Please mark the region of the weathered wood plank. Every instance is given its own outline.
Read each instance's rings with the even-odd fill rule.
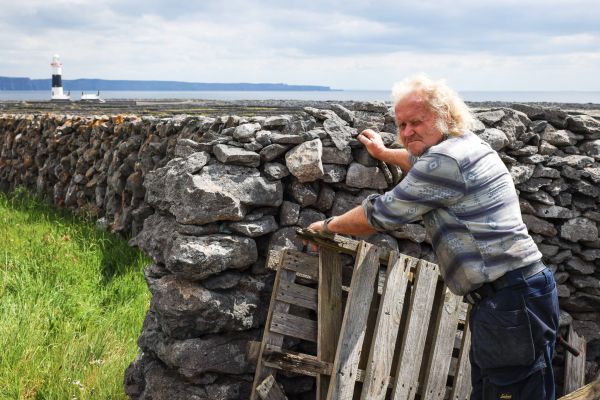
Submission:
[[[282,261],[281,268],[288,270],[297,272],[301,276],[307,278],[313,281],[318,281],[318,256],[303,253],[295,250],[287,249],[286,250]]]
[[[566,351],[565,364],[564,391],[566,393],[572,392],[578,389],[584,385],[586,352],[586,345],[585,338],[577,334],[570,324],[569,329],[567,342],[580,351],[580,355],[577,357]]]
[[[559,398],[559,400],[596,400],[600,399],[600,379],[598,379],[582,387],[574,392],[568,394],[564,396]]]
[[[318,314],[318,331],[317,354],[318,359],[325,362],[333,363],[335,358],[336,348],[342,323],[342,264],[340,255],[338,253],[325,248],[320,248],[319,265]],[[326,375],[322,374],[317,375],[317,400],[325,400],[330,382],[330,377],[331,373]]]
[[[274,312],[273,314],[270,328],[271,332],[275,332],[284,335],[289,336],[313,342],[317,342],[317,322],[306,318],[300,317],[286,313],[278,312]]]
[[[327,397],[328,400],[347,400],[352,399],[359,361],[365,334],[366,324],[375,285],[375,280],[379,267],[379,256],[376,246],[361,241],[357,252],[354,273],[349,292],[340,335],[338,342],[334,364],[334,370],[332,375]]]
[[[282,389],[281,389],[273,376],[274,375],[270,375],[262,381],[257,387],[256,390],[259,396],[263,400],[286,400],[287,398],[284,393]]]
[[[332,363],[324,362],[320,360],[315,356],[296,352],[288,350],[283,350],[279,348],[267,346],[265,350],[265,364],[276,368],[304,375],[313,376],[320,374],[328,376],[331,375],[332,367],[333,367]]]
[[[276,301],[276,295],[280,282],[293,282],[296,276],[295,272],[279,268],[277,272],[271,297],[271,299],[264,330],[256,369],[251,394],[251,400],[256,400],[256,387],[270,374],[276,375],[276,370],[263,365],[262,359],[264,350],[266,345],[281,346],[283,342],[283,335],[270,331],[272,319],[274,313],[287,313],[290,304]]]
[[[471,386],[471,369],[469,357],[470,343],[471,337],[470,332],[470,328],[468,325],[468,320],[470,312],[470,307],[463,303],[463,308],[466,309],[462,317],[463,312],[461,311],[459,315],[459,321],[461,317],[465,319],[465,323],[460,350],[457,369],[454,376],[452,393],[451,394],[450,399],[455,400],[468,400],[470,397],[472,387]]]
[[[317,309],[317,289],[289,282],[281,282],[279,288],[277,295],[277,300],[282,301],[316,311]]]
[[[416,273],[408,313],[408,321],[405,329],[398,361],[398,366],[395,379],[396,384],[393,391],[392,398],[396,400],[411,400],[415,397],[418,386],[418,380],[432,307],[432,300],[434,296],[438,279],[437,265],[419,259],[416,269]]]
[[[374,336],[369,353],[366,371],[366,376],[361,395],[361,399],[365,400],[378,399],[384,399],[389,385],[389,377],[393,359],[395,345],[403,307],[410,269],[416,265],[416,259],[407,257],[403,255],[397,256],[396,252],[391,252],[388,264],[387,278],[385,282],[376,322]]]
[[[264,365],[273,368],[284,370],[291,372],[314,377],[319,375],[330,376],[333,369],[333,363],[322,361],[315,356],[282,349],[278,347],[266,345],[263,360]],[[366,376],[366,372],[358,368],[356,376],[356,382],[363,382]],[[393,378],[389,376],[390,387],[393,387]]]
[[[430,354],[426,369],[425,382],[422,394],[422,397],[430,399],[442,399],[445,397],[446,385],[455,337],[462,301],[462,297],[455,295],[446,287],[434,330],[435,339],[433,351]]]
[[[305,229],[298,229],[296,234],[313,242],[322,248],[327,248],[342,253],[349,254],[354,256],[358,253],[359,241],[337,234],[330,235]],[[389,250],[387,249],[378,247],[379,257],[379,262],[386,266],[389,258]]]
[[[281,264],[282,260],[285,250],[281,249],[277,249],[279,250],[269,250],[265,266],[269,269],[276,271],[279,267]]]
[[[262,342],[256,341],[252,341],[252,340],[247,342],[246,347],[246,356],[249,362],[257,362],[260,355],[261,343]]]

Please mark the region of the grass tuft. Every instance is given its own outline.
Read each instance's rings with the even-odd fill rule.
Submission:
[[[138,352],[136,342],[150,298],[141,270],[151,261],[146,256],[128,246],[126,240],[116,235],[98,230],[92,222],[64,210],[59,210],[21,189],[8,194],[0,192],[0,399],[126,399],[123,389],[123,372]]]

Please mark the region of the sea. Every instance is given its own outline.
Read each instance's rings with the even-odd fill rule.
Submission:
[[[106,91],[100,93],[100,97],[106,100],[219,100],[225,101],[248,100],[299,100],[322,101],[390,101],[390,91],[380,90],[333,90],[331,91]],[[480,102],[496,101],[505,102],[542,102],[587,104],[588,103],[600,104],[600,91],[464,91],[459,93],[465,101]],[[0,101],[37,101],[50,99],[50,91],[0,91]],[[79,100],[81,96],[79,92],[72,93],[71,100]]]

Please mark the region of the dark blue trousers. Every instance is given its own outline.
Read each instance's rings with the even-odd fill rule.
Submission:
[[[471,340],[470,358],[471,364],[472,391],[471,400],[538,400],[555,399],[555,388],[552,361],[559,319],[559,310],[556,286],[552,272],[547,269],[524,280],[519,270],[508,272],[506,278],[510,282],[509,286],[482,300],[473,306],[470,318]]]

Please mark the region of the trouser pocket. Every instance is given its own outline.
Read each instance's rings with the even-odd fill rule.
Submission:
[[[548,396],[545,390],[544,374],[544,370],[538,370],[530,375],[524,380],[512,384],[504,385],[499,385],[492,382],[488,379],[484,379],[482,392],[483,395],[482,400],[544,400],[548,398]]]
[[[472,346],[474,361],[481,369],[490,369],[515,366],[527,366],[533,364],[535,360],[535,351],[532,337],[531,326],[528,314],[524,307],[520,309],[508,311],[479,307],[476,311],[475,317],[472,321]]]

